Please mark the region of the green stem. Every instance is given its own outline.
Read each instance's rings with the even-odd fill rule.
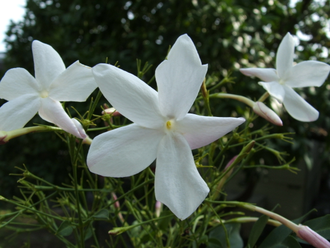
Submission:
[[[0,142],[2,142],[4,143],[9,141],[10,139],[18,137],[29,133],[36,132],[42,132],[59,131],[63,131],[61,128],[49,126],[37,126],[33,127],[27,127],[14,130],[10,131],[0,131]],[[4,138],[1,138],[2,137]]]
[[[259,99],[258,101],[261,102],[265,101],[269,96],[269,93],[267,92],[265,92]]]
[[[256,103],[250,99],[239,95],[224,93],[216,93],[208,96],[210,97],[208,98],[227,98],[236,100],[244,103],[252,108],[253,108],[254,104]]]

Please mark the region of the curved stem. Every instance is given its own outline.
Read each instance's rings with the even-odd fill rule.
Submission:
[[[234,99],[238,101],[242,102],[249,106],[253,108],[255,102],[250,99],[239,95],[224,93],[217,93],[215,94],[209,95],[209,98],[225,98]]]

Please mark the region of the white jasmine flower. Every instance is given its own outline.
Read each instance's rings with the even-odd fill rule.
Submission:
[[[300,95],[295,92],[293,88],[307,87],[312,86],[321,86],[324,82],[328,75],[330,70],[330,66],[328,64],[316,61],[306,61],[293,65],[294,47],[294,41],[289,32],[283,39],[278,49],[276,57],[276,70],[268,68],[264,69],[260,68],[255,68],[239,69],[245,76],[255,76],[263,80],[259,84],[263,86],[269,93],[272,96],[282,103],[290,115],[297,120],[307,122],[315,121],[319,117],[319,112],[303,99]]]
[[[177,40],[170,51],[166,60],[159,65],[156,70],[156,77],[158,92],[151,88],[137,77],[114,66],[103,64],[96,65],[93,70],[97,84],[105,96],[117,111],[131,120],[133,124],[104,133],[96,137],[93,141],[87,157],[87,163],[91,172],[104,176],[115,177],[126,177],[138,173],[147,167],[156,159],[155,186],[156,199],[168,206],[175,215],[181,219],[185,219],[192,214],[205,198],[210,190],[196,168],[191,150],[207,145],[229,132],[245,121],[243,118],[230,118],[206,117],[188,113],[198,93],[207,70],[207,65],[202,65],[196,49],[191,39],[186,35],[182,35]]]
[[[92,73],[91,68],[84,66],[77,61],[67,68],[67,69],[58,53],[50,46],[39,41],[35,40],[32,44],[32,49],[34,61],[35,74],[35,78],[26,70],[22,68],[14,68],[7,71],[0,83],[0,97],[9,101],[0,108],[0,130],[9,131],[23,127],[38,111],[41,118],[57,125],[64,130],[82,139],[86,138],[86,133],[78,121],[70,118],[64,110],[59,101],[73,101],[80,102],[85,101],[95,88],[97,87]]]

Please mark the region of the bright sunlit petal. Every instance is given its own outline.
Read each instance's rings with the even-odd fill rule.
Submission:
[[[207,71],[207,65],[202,65],[198,54],[194,44],[188,35],[182,35],[177,40],[171,49],[166,60],[163,61],[156,69],[155,75],[158,88],[160,109],[163,114],[168,117],[180,119],[188,112],[196,98]]]
[[[319,112],[314,108],[290,87],[285,87],[285,97],[283,103],[288,113],[294,118],[300,121],[305,122],[311,122],[317,120],[319,116]]]
[[[41,42],[35,39],[32,43],[32,48],[34,63],[35,77],[38,82],[46,89],[47,89],[54,79],[58,76],[65,70],[65,66],[63,61],[59,54],[49,45]]]
[[[287,85],[294,88],[301,87],[317,86],[318,87],[322,85],[328,76],[330,69],[330,65],[327,64],[322,62],[314,61],[305,61],[298,64],[293,67],[290,73],[290,75],[286,81]]]
[[[240,69],[240,72],[245,75],[248,76],[253,77],[257,77],[263,81],[266,82],[278,81],[279,79],[277,75],[276,70],[271,68],[243,68],[245,69]]]
[[[5,74],[0,83],[0,97],[9,101],[22,96],[26,94],[33,95],[37,96],[39,93],[41,87],[28,71],[22,68],[15,68],[8,70]]]
[[[106,64],[97,64],[93,69],[93,73],[97,84],[106,98],[113,106],[116,110],[129,119],[139,125],[152,128],[159,127],[163,125],[164,120],[160,113],[158,106],[158,93],[153,89],[137,77],[129,73],[114,66]]]
[[[36,114],[39,108],[41,103],[39,98],[37,98],[32,94],[26,94],[14,99],[2,105],[0,109],[0,121],[1,119],[0,127],[0,131],[9,131],[21,128]]]
[[[177,122],[176,126],[177,128],[177,132],[181,133],[189,143],[191,149],[196,149],[209,144],[223,136],[234,129],[238,126],[245,122],[245,118],[231,118],[229,117],[225,118],[213,117],[201,116],[193,114],[187,114],[182,120]]]
[[[165,136],[160,142],[157,157],[155,179],[155,189],[156,199],[164,204],[179,218],[183,220],[190,216],[202,202],[208,194],[209,190],[208,186],[200,175],[196,167],[189,145],[182,135],[178,134],[170,134]]]
[[[78,129],[76,125],[64,110],[61,104],[57,101],[55,101],[50,98],[43,98],[41,104],[41,106],[39,110],[39,114],[41,118],[58,126],[65,131],[72,134],[77,137],[82,139],[86,138],[86,134],[81,132],[83,131]]]
[[[58,101],[70,101],[81,102],[85,101],[91,93],[95,90],[97,86],[91,68],[86,66],[82,64],[78,61],[76,61],[57,77],[50,86],[50,96]]]
[[[138,173],[150,165],[155,160],[159,143],[162,135],[158,130],[149,129],[141,127],[135,124],[132,124],[127,126],[106,132],[94,138],[88,153],[87,159],[87,163],[90,171],[99,175],[113,177],[127,177]]]
[[[277,51],[276,58],[276,68],[279,78],[284,79],[286,78],[288,73],[291,69],[293,65],[294,47],[294,41],[290,33],[287,33],[286,35],[281,42]]]
[[[260,85],[264,87],[264,89],[268,91],[269,94],[277,99],[278,101],[283,102],[284,96],[285,96],[285,92],[283,86],[277,82],[259,82]]]

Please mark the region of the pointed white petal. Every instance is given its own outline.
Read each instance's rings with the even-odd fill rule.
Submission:
[[[277,99],[278,101],[283,102],[284,96],[285,96],[285,92],[283,86],[277,82],[259,82],[260,85],[264,87],[264,89],[268,91],[269,94]]]
[[[132,124],[127,126],[106,132],[96,136],[93,140],[87,156],[87,163],[90,171],[96,174],[109,177],[126,177],[138,173],[147,167],[155,160],[159,143],[163,135],[162,133],[157,130],[145,128],[139,126],[135,124]]]
[[[286,35],[281,42],[277,51],[276,58],[276,68],[279,78],[283,79],[287,79],[286,78],[291,69],[293,65],[294,47],[294,41],[290,33],[287,33]]]
[[[41,106],[39,110],[39,114],[41,118],[58,126],[65,131],[77,137],[82,139],[86,138],[86,134],[77,128],[76,124],[72,120],[64,110],[62,106],[58,101],[52,100],[52,99],[48,97],[49,98],[43,98],[41,101]]]
[[[287,86],[285,86],[285,97],[283,103],[285,108],[290,115],[294,118],[300,121],[305,122],[311,122],[317,120],[319,115],[319,112],[308,103],[298,94],[291,88]]]
[[[190,216],[202,202],[208,194],[209,190],[208,186],[200,175],[195,165],[192,153],[188,144],[184,137],[182,135],[174,133],[168,133],[160,142],[157,155],[155,181],[155,189],[156,199],[164,204],[179,218],[183,220]]]
[[[0,111],[0,131],[9,131],[21,128],[36,114],[39,108],[41,103],[39,98],[34,95],[29,94],[25,94],[6,103],[1,106]]]
[[[37,82],[28,71],[22,68],[15,68],[8,70],[5,74],[0,83],[0,98],[3,98],[9,101],[16,98],[26,94],[33,95],[38,95],[40,90],[40,87]]]
[[[87,135],[84,129],[79,121],[74,118],[71,118],[71,119],[73,123],[76,127],[81,138],[84,139],[88,136]]]
[[[288,86],[295,88],[296,87],[321,86],[324,82],[328,76],[330,69],[330,65],[327,64],[322,62],[314,61],[305,61],[300,63],[299,63],[293,67],[291,71],[289,76],[285,82]]]
[[[160,127],[160,126],[164,125],[164,119],[161,115],[158,106],[158,96],[157,92],[137,77],[127,72],[109,64],[97,64],[92,70],[97,84],[104,95],[117,111],[132,121],[142,126],[150,128]]]
[[[257,77],[263,81],[266,82],[278,81],[279,79],[277,75],[276,70],[271,68],[243,68],[245,69],[240,69],[240,72],[245,75],[247,76],[254,77],[252,76]]]
[[[187,114],[184,118],[176,123],[176,131],[182,134],[188,142],[191,149],[196,149],[209,144],[223,136],[244,122],[245,122],[245,118],[229,118],[200,116],[193,114]]]
[[[197,51],[192,41],[188,35],[182,35],[177,40],[171,49],[166,60],[161,63],[156,69],[155,73],[158,89],[160,109],[163,115],[170,118],[180,119],[188,112],[197,96],[207,71],[207,65],[202,65]]]
[[[90,94],[94,91],[97,86],[91,68],[86,66],[82,64],[78,61],[76,61],[57,77],[50,86],[49,94],[51,98],[60,101],[69,101],[82,102],[86,100]]]
[[[47,90],[52,81],[58,76],[65,70],[65,66],[63,61],[58,53],[49,45],[41,42],[35,39],[32,43],[32,49],[34,62],[35,76],[36,80],[39,81],[42,86],[44,86],[44,89]]]

